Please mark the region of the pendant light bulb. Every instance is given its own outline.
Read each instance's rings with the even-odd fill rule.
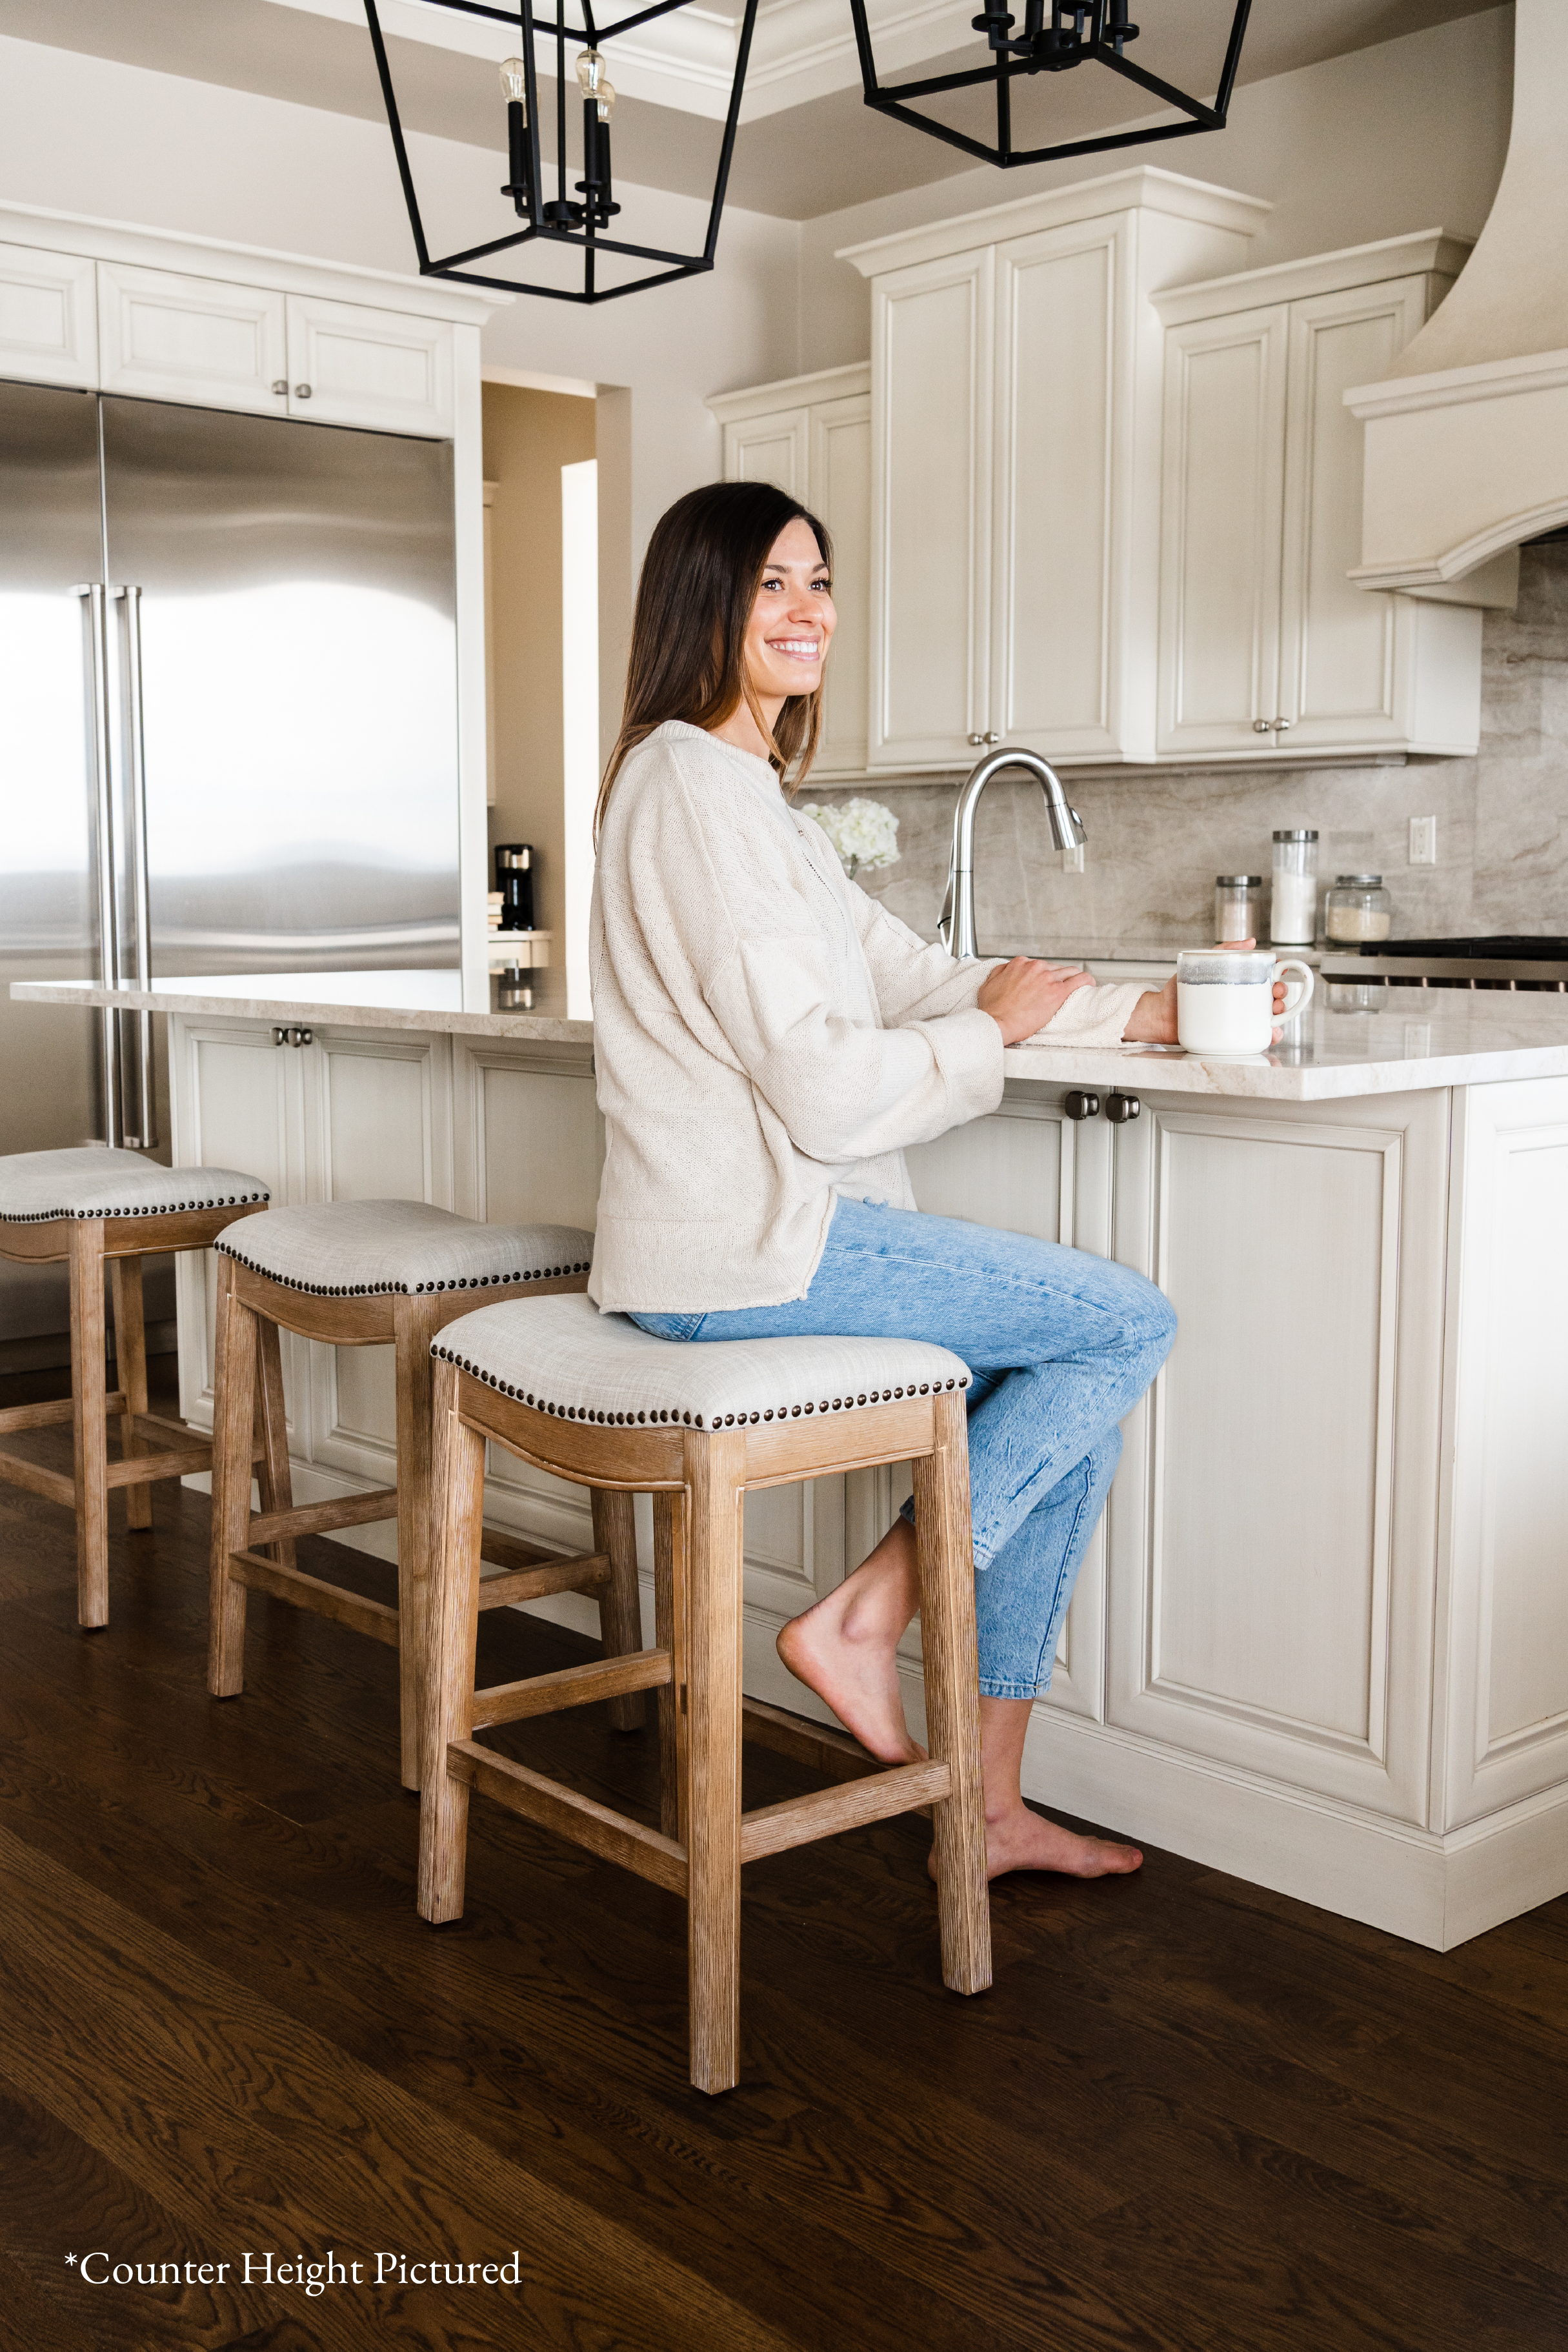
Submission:
[[[500,63],[500,73],[503,91],[509,102],[526,103],[526,63],[521,58],[512,57]]]
[[[580,53],[574,67],[584,100],[596,101],[598,121],[607,124],[613,116],[616,94],[607,79],[604,57],[595,48],[590,48]]]

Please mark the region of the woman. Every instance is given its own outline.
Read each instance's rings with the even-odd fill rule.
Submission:
[[[639,582],[623,726],[602,791],[591,947],[598,1091],[607,1138],[590,1295],[658,1337],[684,1341],[806,1335],[893,1336],[941,1342],[971,1365],[970,1446],[989,1869],[1048,1868],[1087,1877],[1139,1867],[1137,1850],[1076,1836],[1024,1806],[1019,1775],[1030,1706],[1048,1683],[1063,1615],[1121,1450],[1118,1424],[1149,1384],[1173,1341],[1175,1318],[1161,1291],[1134,1273],[1086,1253],[915,1211],[901,1150],[997,1108],[1005,1046],[1037,1034],[1093,1045],[1174,1039],[1173,992],[1097,986],[1082,970],[1027,959],[953,963],[847,881],[818,826],[791,810],[785,774],[803,780],[818,740],[823,666],[836,624],[827,533],[799,504],[768,485],[727,484],[689,493],[657,526]],[[868,1559],[831,1595],[782,1631],[779,1654],[879,1759],[918,1759],[902,1712],[894,1652],[918,1608],[912,1513],[909,1507]]]

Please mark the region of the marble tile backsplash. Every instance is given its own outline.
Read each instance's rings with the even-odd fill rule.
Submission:
[[[1518,611],[1485,615],[1481,744],[1475,759],[1417,758],[1400,765],[1251,769],[1069,771],[1063,776],[1088,833],[1084,872],[1068,874],[1051,847],[1037,786],[1002,777],[983,798],[976,834],[977,925],[983,950],[1049,949],[1054,942],[1211,937],[1214,876],[1224,870],[1268,874],[1274,828],[1300,825],[1318,829],[1320,883],[1342,871],[1380,870],[1393,895],[1396,937],[1502,932],[1568,934],[1568,542],[1525,548]],[[917,930],[933,936],[945,883],[957,776],[806,788],[816,801],[883,795],[900,820],[900,863],[865,878],[865,886]],[[1409,866],[1409,820],[1436,817],[1437,865]]]

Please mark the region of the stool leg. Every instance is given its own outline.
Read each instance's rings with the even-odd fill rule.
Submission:
[[[288,1449],[286,1412],[278,1325],[267,1318],[257,1318],[258,1363],[255,1413],[256,1435],[264,1451],[256,1473],[261,1506],[265,1512],[282,1512],[292,1508],[291,1472]],[[298,1564],[294,1539],[282,1538],[267,1547],[267,1555],[280,1566],[293,1568]]]
[[[127,1458],[142,1453],[145,1442],[135,1433],[132,1416],[146,1413],[148,1409],[142,1263],[139,1256],[110,1260],[116,1349],[117,1384],[125,1396],[126,1407],[122,1422],[122,1453]],[[133,1529],[149,1529],[153,1524],[152,1490],[148,1486],[130,1486],[125,1490],[127,1526]]]
[[[598,1605],[604,1655],[617,1656],[639,1651],[643,1645],[633,1496],[628,1491],[594,1489],[591,1496],[595,1550],[608,1553],[611,1562],[611,1582],[601,1590]],[[616,1729],[628,1731],[641,1728],[646,1719],[643,1694],[633,1692],[608,1701],[609,1720]]]
[[[72,1221],[69,1240],[70,1344],[72,1363],[73,1440],[79,1624],[91,1629],[108,1623],[106,1384],[103,1277],[103,1221],[96,1218]]]
[[[432,1507],[434,1363],[430,1354],[431,1340],[451,1312],[449,1302],[411,1295],[397,1297],[395,1307],[401,1766],[403,1786],[415,1791],[421,1787],[421,1687],[428,1648],[434,1535]]]
[[[654,1525],[656,1644],[668,1651],[674,1664],[674,1680],[658,1692],[660,1751],[660,1832],[687,1843],[689,1715],[682,1703],[686,1684],[685,1577],[686,1512],[684,1493],[665,1491],[653,1496]]]
[[[741,1889],[742,1628],[742,1511],[746,1442],[742,1434],[691,1433],[685,1439],[685,1465],[689,1504],[687,1580],[689,1762],[689,1964],[691,2082],[700,2089],[713,2094],[733,2087],[739,2078],[739,1972]]]
[[[952,1793],[933,1807],[943,1978],[950,1989],[967,1994],[982,1991],[993,1982],[978,1713],[978,1681],[965,1409],[962,1395],[942,1395],[935,1404],[935,1451],[914,1463],[915,1511],[928,1733],[931,1758],[950,1765]]]
[[[230,1573],[230,1555],[248,1547],[258,1319],[233,1293],[233,1262],[219,1255],[215,1358],[215,1413],[213,1429],[208,1689],[214,1696],[236,1696],[242,1690],[247,1591]]]
[[[425,1706],[424,1770],[421,1796],[418,1908],[422,1917],[437,1924],[459,1916],[463,1908],[469,1790],[446,1769],[448,1742],[471,1738],[483,1514],[484,1440],[457,1417],[458,1374],[456,1366],[443,1362],[435,1367],[432,1507],[437,1539],[431,1596],[429,1652],[422,1681]]]

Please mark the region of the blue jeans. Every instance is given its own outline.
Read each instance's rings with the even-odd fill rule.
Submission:
[[[1035,1698],[1047,1689],[1064,1615],[1121,1450],[1119,1424],[1154,1378],[1175,1337],[1175,1314],[1162,1292],[1137,1273],[1089,1254],[985,1226],[840,1198],[806,1298],[772,1307],[706,1312],[636,1314],[631,1319],[656,1337],[681,1341],[818,1336],[917,1339],[946,1346],[965,1360],[975,1376],[968,1394],[970,1471],[981,1693],[1000,1698]]]

